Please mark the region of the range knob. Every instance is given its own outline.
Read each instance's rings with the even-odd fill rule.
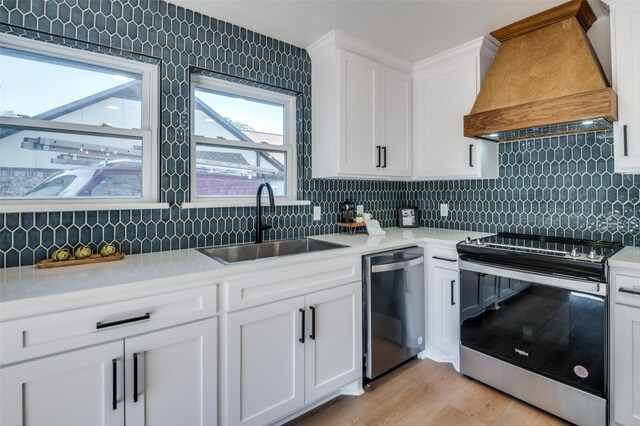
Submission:
[[[481,246],[483,246],[485,243],[480,239],[476,239],[476,245]]]
[[[575,247],[571,249],[570,256],[573,257],[579,257],[580,255],[580,254]]]
[[[467,244],[471,244],[472,242],[472,241],[471,237],[467,236],[465,240],[466,245]]]
[[[595,259],[597,258],[597,254],[595,250],[596,249],[591,249],[588,255],[588,258],[591,259]]]

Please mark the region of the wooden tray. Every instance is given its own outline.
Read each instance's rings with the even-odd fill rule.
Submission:
[[[343,223],[339,222],[338,221],[337,226],[347,228],[359,228],[364,227],[367,225],[363,222],[359,223],[355,222],[351,223]]]
[[[122,260],[126,255],[122,252],[118,252],[112,256],[104,257],[99,254],[93,254],[90,258],[84,259],[76,259],[75,257],[71,257],[65,261],[55,261],[51,259],[46,259],[42,260],[37,263],[37,267],[45,269],[50,268],[62,267],[89,264],[117,261]]]

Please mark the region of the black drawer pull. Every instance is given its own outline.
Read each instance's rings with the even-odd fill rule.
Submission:
[[[298,340],[302,343],[305,343],[305,317],[306,311],[303,309],[299,309],[299,313],[300,312],[302,316],[301,319],[302,319],[301,324],[301,336]]]
[[[381,148],[383,153],[383,163],[382,168],[386,168],[387,166],[387,147],[385,146]]]
[[[473,144],[470,144],[469,147],[469,167],[474,167],[473,162],[473,156],[472,158],[473,150]]]
[[[140,316],[109,322],[96,322],[96,329],[100,329],[120,325],[133,322],[150,319],[151,315],[150,313],[146,313]]]
[[[624,155],[625,157],[628,156],[628,148],[627,129],[627,125],[623,125],[623,139]]]
[[[640,290],[628,289],[629,288],[620,287],[619,290],[621,292],[640,296]]]
[[[112,383],[113,387],[112,392],[112,409],[115,410],[117,409],[117,359],[112,359]]]
[[[458,260],[454,259],[445,258],[437,256],[432,256],[433,259],[445,261],[450,262],[458,262],[456,261]]]
[[[316,319],[316,310],[314,306],[310,306],[309,309],[310,309],[312,314],[311,321],[312,322],[311,327],[311,334],[308,336],[313,340],[315,340],[316,336],[315,337],[316,331],[316,325],[315,327]]]
[[[134,363],[133,368],[134,372],[133,373],[134,377],[133,378],[133,399],[134,403],[138,403],[138,355],[139,354],[135,353],[133,355],[133,359]]]
[[[377,152],[377,163],[376,167],[378,168],[381,167],[381,146],[376,146]]]
[[[451,280],[451,304],[452,306],[455,305],[454,294],[454,286],[456,281],[455,280]]]

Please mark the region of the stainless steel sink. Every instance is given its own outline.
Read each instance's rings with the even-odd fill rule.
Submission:
[[[292,255],[333,249],[346,247],[348,246],[318,240],[303,238],[305,239],[286,240],[229,246],[216,247],[197,249],[199,251],[209,257],[226,265],[240,262],[251,261],[266,258]]]

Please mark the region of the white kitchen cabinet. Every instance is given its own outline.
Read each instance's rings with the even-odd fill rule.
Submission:
[[[217,319],[213,318],[217,310],[217,287],[209,284],[185,281],[182,285],[195,287],[173,292],[158,292],[100,304],[88,304],[66,309],[59,307],[43,314],[0,322],[2,341],[0,356],[1,360],[0,424],[85,426],[90,425],[208,425],[217,423]],[[138,390],[135,402],[134,387]]]
[[[629,426],[640,426],[640,271],[615,268],[611,268],[612,281],[611,300],[613,304],[611,310],[612,337],[611,346],[612,350],[611,375],[611,393],[610,397],[611,405],[611,424]]]
[[[496,178],[498,173],[497,143],[464,137],[463,116],[471,111],[485,74],[497,52],[497,47],[487,39],[481,38],[417,63],[414,68],[414,177],[428,179],[455,178]]]
[[[640,173],[640,2],[636,1],[612,0],[605,0],[610,6],[610,10],[612,45],[612,70],[613,80],[612,85],[618,96],[618,121],[614,127],[614,145],[615,167],[616,171],[622,173]]]
[[[434,317],[435,325],[434,345],[442,351],[451,354],[453,358],[459,352],[460,332],[459,309],[459,272],[434,266],[431,277],[432,281],[430,284],[434,286],[435,292],[435,313]]]
[[[227,327],[227,413],[226,424],[259,425],[271,423],[318,399],[361,377],[361,283],[353,283],[348,285],[261,306],[230,314]]]
[[[1,394],[0,425],[47,425],[74,426],[97,425],[186,425],[201,426],[215,424],[217,420],[216,343],[217,335],[216,318],[129,338],[4,367],[0,369]],[[137,389],[137,401],[133,398]]]
[[[339,177],[388,178],[411,177],[412,110],[410,66],[391,59],[387,61],[384,54],[375,48],[337,32],[332,32],[311,46],[308,51],[312,59],[312,135],[312,173],[315,178]]]
[[[0,368],[0,424],[5,425],[44,426],[71,426],[98,425],[111,426],[124,424],[124,381],[123,342],[120,340],[83,349]]]
[[[412,164],[411,152],[412,136],[412,78],[409,74],[388,66],[380,65],[380,129],[381,163],[380,174],[387,176],[410,176]]]
[[[306,296],[307,311],[311,316],[310,331],[305,342],[305,402],[312,402],[361,377],[362,372],[361,287],[361,283],[354,283],[349,285],[338,287]]]
[[[282,301],[228,315],[227,358],[227,424],[259,425],[266,424],[304,405],[304,344],[299,341],[303,335],[301,316],[305,306],[303,296]]]
[[[432,246],[427,246],[427,271],[426,275],[427,305],[427,314],[426,323],[428,328],[427,337],[426,356],[435,361],[452,363],[457,370],[459,366],[460,316],[460,304],[458,256],[456,248]]]
[[[614,360],[613,365],[615,381],[615,398],[613,403],[615,412],[615,422],[620,425],[633,426],[640,425],[640,307],[632,307],[617,304],[614,309],[615,318],[614,337]]]
[[[125,339],[125,363],[126,375],[125,408],[127,425],[141,425],[165,426],[182,425],[203,426],[217,424],[217,318],[210,319]]]
[[[339,114],[340,143],[339,150],[339,168],[346,173],[357,175],[368,175],[375,174],[377,148],[380,144],[379,124],[380,108],[379,91],[380,67],[379,63],[347,50],[343,49],[338,53],[340,70],[339,81],[340,93]]]

